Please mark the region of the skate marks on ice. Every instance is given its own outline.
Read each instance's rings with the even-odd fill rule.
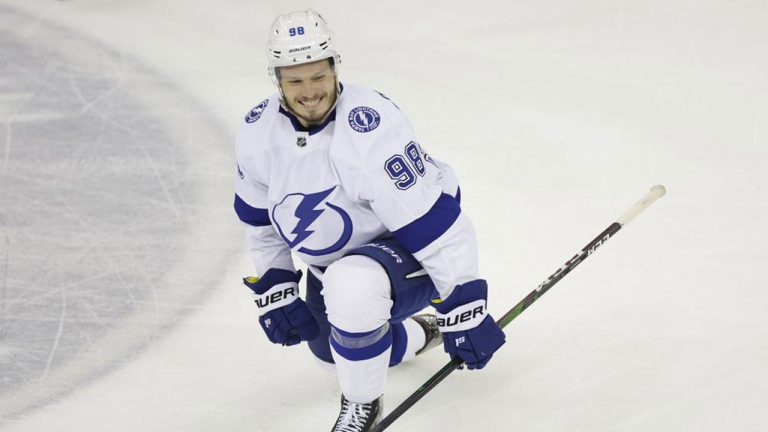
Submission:
[[[227,258],[240,246],[236,224],[227,224],[227,204],[218,203],[230,192],[228,149],[231,138],[200,107],[162,78],[117,52],[37,18],[0,6],[0,157],[0,418],[4,419],[49,402],[102,373],[126,362],[129,356],[161,335],[166,327],[200,303]]]

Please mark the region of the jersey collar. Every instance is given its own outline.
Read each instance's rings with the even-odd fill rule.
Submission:
[[[293,127],[296,132],[306,132],[311,136],[323,130],[330,122],[335,121],[336,113],[336,108],[335,106],[325,120],[319,125],[308,127],[303,126],[294,115],[284,108],[281,103],[279,108],[279,112],[287,117],[290,121]],[[337,98],[336,105],[341,97],[344,88],[343,84],[339,83],[340,90]]]

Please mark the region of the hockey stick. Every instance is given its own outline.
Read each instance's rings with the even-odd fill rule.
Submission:
[[[656,185],[642,198],[613,223],[571,258],[560,268],[537,287],[496,322],[502,329],[511,322],[553,286],[593,253],[610,238],[651,204],[667,192],[663,185]],[[448,363],[376,425],[369,432],[382,432],[438,384],[464,363],[458,358],[454,358]]]

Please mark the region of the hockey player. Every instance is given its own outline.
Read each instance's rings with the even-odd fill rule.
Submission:
[[[341,410],[332,432],[366,432],[380,419],[387,368],[407,360],[443,341],[445,351],[452,357],[460,357],[470,370],[483,368],[506,338],[487,311],[487,284],[478,275],[476,236],[468,217],[461,211],[459,186],[451,167],[429,156],[417,141],[408,119],[393,102],[373,89],[339,82],[339,57],[333,47],[333,34],[321,16],[310,9],[281,15],[273,22],[268,42],[268,71],[279,92],[260,103],[246,115],[236,142],[237,165],[235,211],[246,226],[248,243],[259,278],[243,279],[256,296],[261,325],[272,343],[292,346],[306,340],[313,355],[326,365],[335,365],[342,393]],[[292,252],[308,266],[305,301],[299,297],[300,272],[295,269],[291,256]],[[437,315],[413,315],[432,303]]]

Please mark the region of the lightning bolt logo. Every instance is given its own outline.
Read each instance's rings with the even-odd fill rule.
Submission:
[[[335,186],[327,190],[311,194],[296,193],[287,195],[281,202],[274,207],[272,213],[278,232],[287,245],[292,249],[297,248],[298,252],[314,256],[326,255],[337,251],[344,247],[350,239],[353,229],[351,217],[345,210],[326,201],[336,187]],[[334,242],[330,246],[318,249],[312,249],[306,246],[298,246],[314,234],[316,230],[310,229],[312,225],[327,209],[331,209],[341,219],[342,227],[340,237],[336,242],[331,239],[328,243]],[[297,197],[301,197],[301,201],[296,206],[294,211],[290,213],[297,221],[290,232],[290,238],[285,233],[288,227],[284,230],[286,223],[293,225],[294,221],[286,222],[284,215],[282,222],[276,212],[280,206],[288,211],[289,206],[297,201]],[[319,240],[312,240],[312,244],[323,241],[322,235]]]
[[[315,194],[306,195],[302,202],[298,205],[294,214],[299,220],[295,227],[291,233],[297,236],[289,243],[289,247],[293,248],[311,235],[314,231],[308,229],[311,225],[324,211],[324,209],[315,209],[335,188]]]
[[[369,125],[369,120],[365,112],[359,112],[357,116],[357,120],[358,124],[361,124],[362,126],[367,128]]]
[[[362,133],[371,132],[379,126],[381,118],[377,111],[367,106],[358,106],[350,111],[348,117],[349,125],[356,131]]]

